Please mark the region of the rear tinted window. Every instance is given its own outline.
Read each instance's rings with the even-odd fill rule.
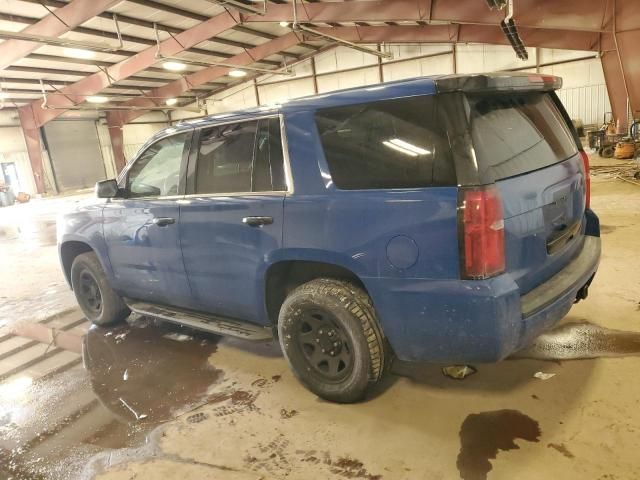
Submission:
[[[446,135],[437,120],[436,101],[435,96],[423,96],[317,110],[316,123],[333,182],[340,189],[372,189],[415,188],[456,184],[455,171]]]
[[[529,93],[525,94],[493,95],[468,95],[472,139],[481,174],[489,174],[496,180],[512,177],[543,168],[565,160],[578,153],[576,144],[560,112],[557,108],[550,95],[542,93]]]

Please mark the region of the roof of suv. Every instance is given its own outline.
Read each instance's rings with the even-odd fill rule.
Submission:
[[[562,82],[559,77],[525,73],[497,72],[485,74],[438,75],[413,78],[350,88],[290,100],[278,104],[255,107],[238,111],[216,114],[200,118],[184,121],[157,133],[156,136],[161,136],[171,129],[175,131],[206,125],[212,125],[270,115],[338,106],[390,99],[433,94],[446,91],[515,90],[551,90],[560,88]]]

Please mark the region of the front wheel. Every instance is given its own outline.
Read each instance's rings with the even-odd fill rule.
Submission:
[[[352,403],[362,399],[369,388],[381,379],[390,353],[377,321],[371,300],[363,290],[346,281],[327,279],[317,279],[300,286],[291,292],[284,302],[279,315],[278,329],[280,344],[287,360],[296,377],[310,390],[324,399],[342,403]]]
[[[71,279],[72,287],[79,305],[88,320],[97,325],[104,326],[114,324],[124,320],[130,313],[129,309],[111,287],[99,261],[95,253],[89,252],[77,256],[72,263],[71,272]]]

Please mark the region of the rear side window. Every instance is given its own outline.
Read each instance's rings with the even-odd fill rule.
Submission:
[[[317,110],[316,123],[332,179],[337,188],[346,190],[361,189],[390,189],[456,185],[455,171],[446,134],[437,120],[437,99],[433,96],[420,96]]]
[[[217,126],[205,129],[201,132],[196,171],[195,192],[199,194],[214,193],[234,193],[282,191],[286,190],[284,170],[284,162],[280,130],[279,118],[269,118],[253,121],[249,121]]]
[[[550,166],[568,159],[577,153],[576,144],[561,114],[549,94],[541,93],[525,93],[527,94],[491,95],[468,95],[472,139],[481,174],[488,174],[496,180],[512,177]]]

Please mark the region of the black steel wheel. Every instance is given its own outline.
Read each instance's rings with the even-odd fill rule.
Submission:
[[[324,377],[327,382],[339,382],[349,375],[353,366],[353,349],[350,345],[349,338],[337,319],[327,310],[319,308],[311,309],[305,313],[297,325],[296,340],[306,360],[318,374]]]
[[[88,320],[102,326],[113,324],[123,320],[131,313],[122,300],[111,287],[99,261],[95,253],[89,252],[77,256],[72,263],[71,272],[71,279],[72,287],[79,305]]]
[[[78,284],[79,292],[78,299],[84,308],[99,316],[102,310],[102,296],[96,280],[92,273],[87,269],[83,269],[79,277],[79,286]]]
[[[291,369],[304,386],[322,398],[332,401],[344,403],[356,402],[364,398],[369,388],[380,380],[391,353],[378,324],[371,300],[363,290],[346,281],[330,279],[317,279],[298,287],[289,294],[281,308],[279,316],[278,331],[280,344]]]

